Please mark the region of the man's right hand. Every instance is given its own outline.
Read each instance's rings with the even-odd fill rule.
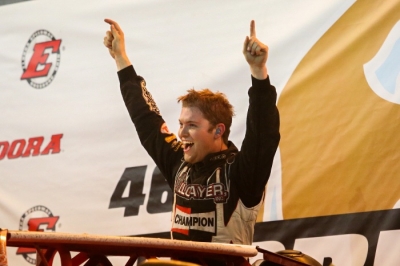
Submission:
[[[104,38],[104,44],[109,50],[110,55],[114,58],[117,64],[118,71],[132,64],[131,63],[126,55],[125,46],[124,34],[118,23],[110,19],[103,20],[110,25],[110,30],[106,32],[106,36]]]

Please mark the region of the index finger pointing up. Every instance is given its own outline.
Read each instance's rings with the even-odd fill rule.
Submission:
[[[104,19],[105,22],[111,25],[113,25],[118,32],[121,32],[121,29],[118,23],[110,19]]]
[[[251,20],[250,27],[250,37],[256,37],[255,22],[254,20]]]

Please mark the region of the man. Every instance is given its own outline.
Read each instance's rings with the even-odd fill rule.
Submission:
[[[253,239],[254,227],[259,209],[263,199],[265,186],[269,177],[274,156],[280,139],[279,128],[279,115],[276,105],[276,90],[270,83],[266,66],[268,47],[259,41],[256,37],[254,20],[250,24],[250,36],[246,37],[243,47],[243,54],[250,67],[252,86],[249,90],[249,105],[245,137],[240,152],[228,139],[234,109],[222,93],[213,93],[207,89],[199,91],[189,90],[187,94],[178,98],[178,102],[182,102],[182,108],[179,120],[180,126],[178,134],[180,141],[168,129],[158,109],[146,87],[144,79],[137,75],[125,51],[124,33],[116,22],[109,19],[104,20],[111,26],[104,39],[104,44],[116,62],[122,95],[141,142],[164,176],[174,193],[174,197],[171,235],[173,239],[241,244],[251,245]]]

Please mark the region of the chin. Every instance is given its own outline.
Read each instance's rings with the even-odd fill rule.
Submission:
[[[195,164],[193,163],[199,162],[194,160],[193,159],[193,158],[187,155],[184,155],[184,161],[188,163]]]
[[[189,156],[185,155],[184,156],[184,161],[188,163],[191,163],[191,158]]]

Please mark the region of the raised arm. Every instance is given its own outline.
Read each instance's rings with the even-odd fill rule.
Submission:
[[[247,62],[248,62],[252,76],[258,79],[262,80],[267,78],[268,74],[267,70],[266,63],[268,56],[268,47],[256,38],[255,20],[252,20],[250,24],[250,37],[247,35],[243,45],[243,53]]]
[[[252,85],[248,92],[249,98],[249,104],[247,116],[245,137],[242,143],[241,149],[232,167],[234,167],[231,173],[236,176],[232,178],[240,189],[238,192],[240,198],[246,207],[252,207],[258,204],[263,196],[265,187],[270,175],[274,157],[280,140],[279,125],[279,113],[276,104],[277,95],[275,87],[271,85],[267,70],[266,63],[268,55],[268,47],[261,42],[256,37],[254,20],[250,22],[250,37],[246,37],[243,47],[243,54],[250,67],[252,78],[251,77]]]
[[[131,63],[126,53],[125,44],[124,33],[118,24],[118,23],[110,19],[103,20],[110,25],[110,30],[106,32],[106,36],[104,38],[104,44],[109,50],[110,55],[114,58],[117,66],[118,71],[127,67],[131,65]]]

